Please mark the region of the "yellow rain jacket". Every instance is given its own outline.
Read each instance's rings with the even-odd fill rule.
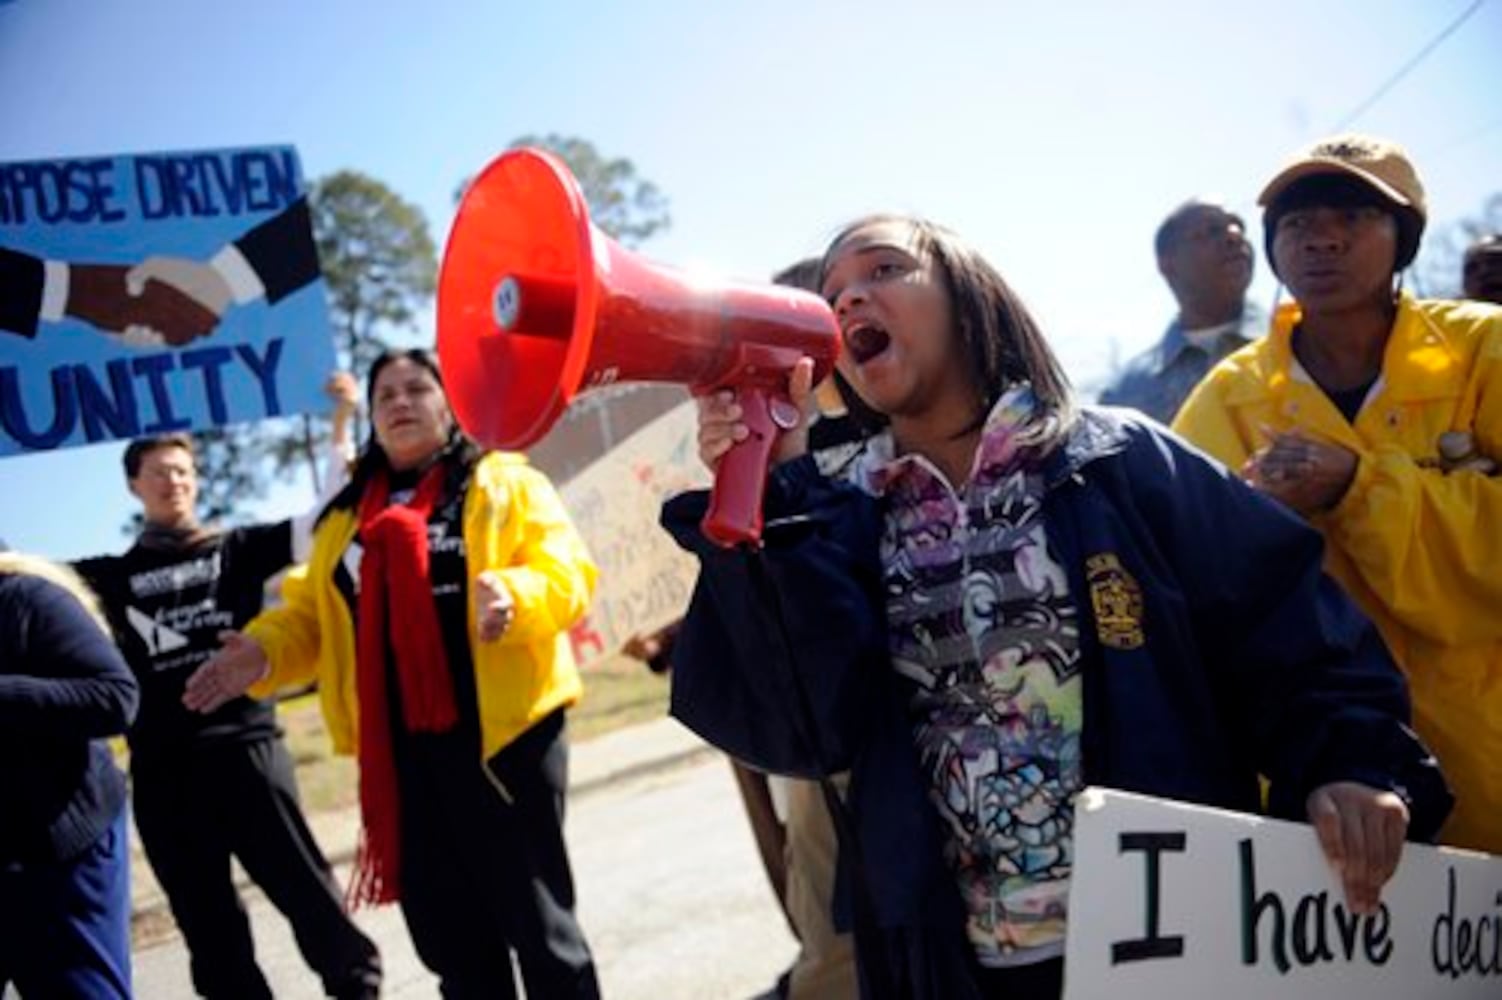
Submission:
[[[494,570],[515,598],[515,615],[507,631],[495,642],[480,642],[476,636],[476,611],[471,600],[468,615],[484,756],[486,760],[555,709],[575,703],[583,691],[567,632],[583,616],[592,595],[598,572],[549,481],[519,454],[494,452],[483,457],[474,468],[461,515],[469,583],[482,571]],[[336,509],[315,528],[309,562],[290,572],[283,586],[284,606],[259,614],[244,631],[263,646],[271,665],[271,674],[251,690],[252,697],[266,697],[277,689],[316,678],[323,711],[336,753],[352,754],[357,750],[358,709],[355,656],[356,638],[350,609],[334,581],[335,570],[358,530],[356,511]]]
[[[1190,395],[1172,428],[1235,470],[1267,442],[1263,427],[1281,431],[1297,428],[1355,451],[1359,461],[1350,489],[1335,509],[1312,518],[1327,540],[1326,566],[1374,620],[1410,682],[1416,728],[1437,756],[1458,799],[1441,836],[1443,842],[1502,854],[1502,477],[1434,468],[1441,433],[1470,431],[1483,454],[1502,462],[1502,309],[1477,303],[1419,300],[1403,295],[1385,352],[1380,377],[1352,426],[1296,362],[1291,351],[1291,333],[1300,315],[1295,305],[1279,311],[1267,336],[1223,360]]]

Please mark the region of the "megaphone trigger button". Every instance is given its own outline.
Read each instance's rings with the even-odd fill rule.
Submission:
[[[794,429],[799,425],[802,415],[797,406],[787,399],[774,397],[769,404],[769,412],[773,423],[780,429],[785,431]]]

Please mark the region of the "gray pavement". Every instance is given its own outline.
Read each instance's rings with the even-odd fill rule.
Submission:
[[[764,877],[726,760],[672,720],[664,719],[608,734],[572,747],[570,804],[566,828],[579,892],[579,915],[596,955],[605,997],[609,1000],[743,1000],[764,993],[797,950]],[[243,890],[255,931],[258,957],[278,998],[316,998],[317,981],[298,956],[286,923],[252,885]],[[397,906],[362,910],[355,919],[381,946],[386,972],[385,997],[436,997],[436,983],[415,957]],[[164,942],[136,951],[135,970],[137,994],[146,1000],[192,996],[181,939],[171,934]],[[314,817],[315,830],[344,884],[358,823],[352,811]],[[139,907],[160,907],[164,904],[153,883],[136,886]]]
[[[575,797],[653,770],[716,752],[673,719],[664,718],[614,731],[570,746],[570,795]],[[308,815],[309,824],[329,861],[337,867],[353,859],[359,831],[359,809],[325,811]],[[140,847],[140,839],[131,828],[133,916],[137,923],[170,920],[165,898]],[[242,886],[250,884],[237,866],[234,876]]]

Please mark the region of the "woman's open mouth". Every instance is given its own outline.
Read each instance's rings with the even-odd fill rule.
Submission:
[[[843,337],[845,346],[852,360],[858,365],[863,364],[885,351],[891,343],[889,334],[884,330],[873,325],[855,325],[844,331]]]

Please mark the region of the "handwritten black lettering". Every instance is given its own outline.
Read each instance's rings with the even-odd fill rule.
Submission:
[[[1286,904],[1274,889],[1259,893],[1257,888],[1254,843],[1249,837],[1239,841],[1241,896],[1242,960],[1244,965],[1256,965],[1260,959],[1262,917],[1269,918],[1272,963],[1282,975],[1288,973],[1295,961],[1301,967],[1338,961],[1353,962],[1361,958],[1372,965],[1383,966],[1392,956],[1392,943],[1389,937],[1390,914],[1384,902],[1375,914],[1362,917],[1349,912],[1343,902],[1330,903],[1329,894],[1323,891],[1302,895],[1294,905],[1292,921],[1288,921]],[[1334,920],[1338,950],[1331,947],[1328,923]],[[1362,928],[1360,954],[1357,950],[1357,926]]]
[[[1151,959],[1182,957],[1186,941],[1182,935],[1160,935],[1160,894],[1161,890],[1160,859],[1163,852],[1184,852],[1188,836],[1182,831],[1169,832],[1124,832],[1119,835],[1119,852],[1141,851],[1144,855],[1145,871],[1145,935],[1141,938],[1113,942],[1111,946],[1112,965]]]
[[[1284,942],[1285,918],[1281,901],[1272,891],[1259,895],[1256,888],[1255,859],[1252,840],[1244,837],[1239,844],[1241,887],[1242,960],[1244,965],[1256,965],[1259,960],[1259,940],[1258,927],[1264,913],[1272,913],[1272,949],[1274,966],[1285,975],[1291,968]]]
[[[1446,907],[1435,920],[1431,934],[1431,961],[1434,971],[1453,980],[1470,973],[1481,977],[1502,975],[1502,936],[1498,932],[1502,924],[1502,892],[1495,894],[1494,903],[1499,912],[1471,918],[1456,915],[1457,883],[1455,869],[1447,868]]]
[[[1292,936],[1295,957],[1301,965],[1311,965],[1318,961],[1333,962],[1334,956],[1326,939],[1325,914],[1328,893],[1320,892],[1313,895],[1305,895],[1298,903],[1294,912]]]

